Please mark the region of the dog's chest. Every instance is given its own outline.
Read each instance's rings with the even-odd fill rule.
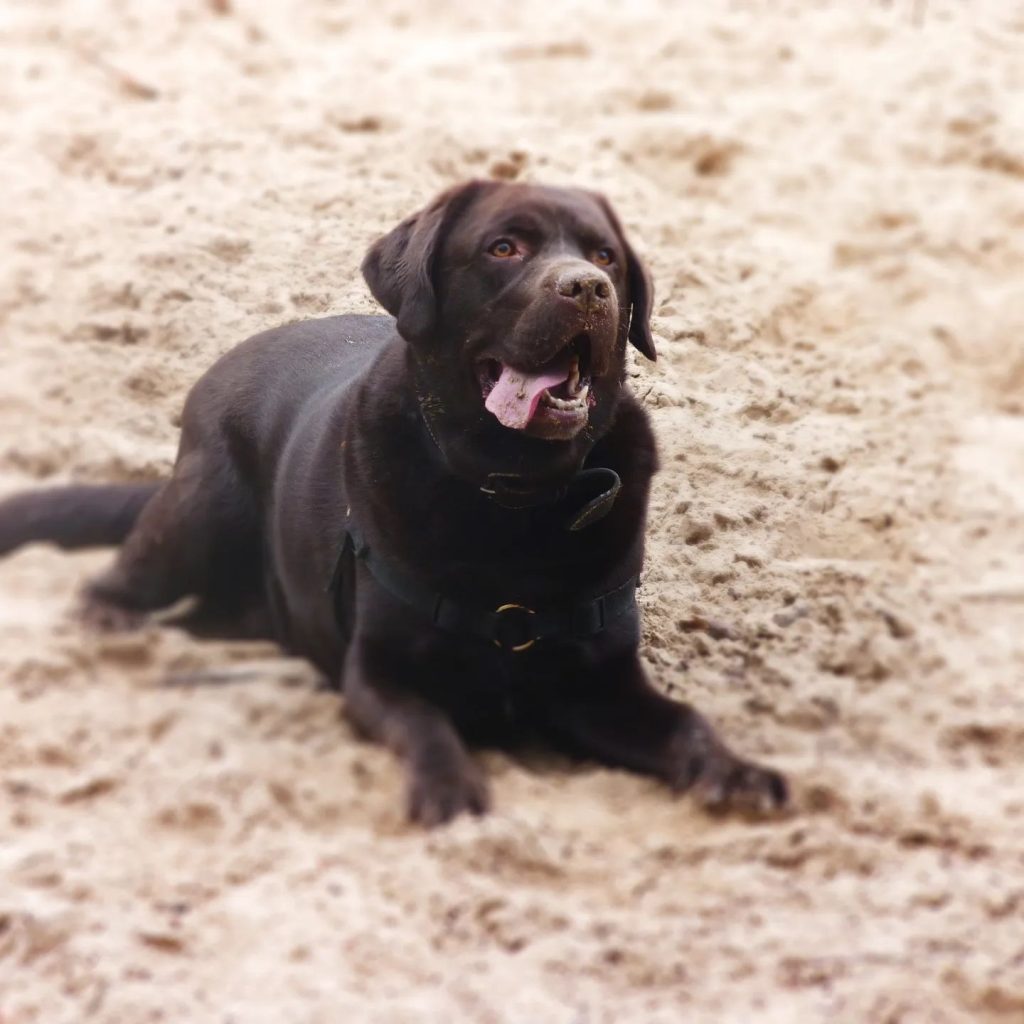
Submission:
[[[486,602],[562,600],[586,596],[621,582],[638,571],[642,545],[637,519],[626,506],[611,510],[604,519],[578,530],[569,529],[572,511],[562,506],[510,511],[483,499],[470,508],[440,507],[433,511],[419,551],[428,553],[429,569],[442,589],[476,595]]]

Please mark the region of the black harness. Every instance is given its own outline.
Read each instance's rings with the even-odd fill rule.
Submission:
[[[635,594],[638,580],[635,576],[613,590],[586,602],[534,609],[517,603],[504,603],[493,610],[469,605],[432,590],[369,548],[349,514],[328,588],[338,603],[345,559],[350,555],[362,562],[381,586],[444,631],[485,639],[505,652],[522,653],[542,641],[591,637],[603,631],[610,622],[630,612],[635,620],[638,615]],[[622,485],[615,471],[605,468],[582,469],[567,484],[541,491],[515,487],[516,478],[495,473],[480,490],[506,508],[527,508],[565,500],[569,509],[564,528],[575,532],[600,520],[610,511]]]

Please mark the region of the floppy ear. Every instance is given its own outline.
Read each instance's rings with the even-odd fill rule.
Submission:
[[[627,265],[626,270],[631,302],[628,340],[650,361],[656,361],[656,352],[650,324],[653,307],[653,286],[650,274],[629,243],[618,217],[605,197],[595,193],[605,212],[621,240]]]
[[[408,217],[390,232],[372,244],[361,266],[361,271],[375,299],[396,319],[399,333],[408,341],[417,341],[429,336],[436,326],[437,306],[433,277],[435,259],[445,233],[461,211],[485,183],[478,181],[471,181],[445,191],[422,210]]]
[[[653,362],[657,356],[650,325],[653,306],[653,285],[650,274],[646,267],[635,253],[627,241],[624,249],[628,262],[628,277],[631,299],[631,315],[628,339],[645,357]]]

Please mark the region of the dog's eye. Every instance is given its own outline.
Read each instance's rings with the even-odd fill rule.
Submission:
[[[513,241],[507,238],[500,238],[492,243],[488,249],[489,254],[498,258],[508,258],[517,255],[519,251],[517,247]]]
[[[597,250],[594,256],[594,262],[600,266],[610,266],[615,260],[615,253],[609,248],[605,247]]]

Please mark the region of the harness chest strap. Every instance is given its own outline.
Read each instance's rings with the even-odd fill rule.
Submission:
[[[505,603],[492,610],[471,606],[431,590],[376,554],[364,543],[350,518],[327,589],[336,596],[346,555],[350,552],[366,566],[379,584],[441,629],[490,641],[503,650],[518,653],[528,650],[539,641],[588,637],[602,632],[611,621],[628,612],[637,615],[636,597],[637,577],[633,576],[617,588],[589,601],[544,609],[534,609],[515,603]],[[586,485],[603,484],[598,495],[592,498],[567,521],[566,528],[575,531],[590,525],[608,513],[621,485],[618,477],[612,470],[588,470],[578,475],[577,482]]]

